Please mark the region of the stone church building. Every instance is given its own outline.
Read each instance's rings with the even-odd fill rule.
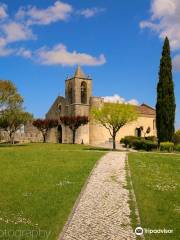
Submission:
[[[50,108],[46,115],[46,119],[58,119],[59,121],[60,116],[64,116],[71,115],[75,116],[82,115],[89,116],[92,107],[101,107],[104,103],[104,99],[101,97],[96,97],[92,95],[92,79],[84,74],[79,65],[74,75],[74,76],[65,80],[65,97],[61,96],[58,96]],[[130,135],[144,136],[144,131],[149,127],[151,132],[146,136],[156,136],[155,118],[155,109],[145,104],[143,104],[136,107],[139,113],[139,116],[137,120],[123,127],[119,132],[117,136],[118,143],[120,139],[125,136]],[[112,140],[110,135],[107,129],[96,123],[90,122],[86,125],[82,126],[77,130],[76,137],[76,143],[82,143],[95,145],[102,144],[108,142]],[[70,129],[60,124],[58,128],[51,130],[49,134],[49,142],[70,143],[72,142],[72,133]],[[143,127],[143,132],[141,127]]]

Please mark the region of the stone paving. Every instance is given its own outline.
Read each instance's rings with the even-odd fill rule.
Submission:
[[[128,190],[123,187],[126,185],[126,179],[125,164],[126,154],[118,152],[110,152],[103,156],[95,168],[84,190],[71,218],[67,224],[60,238],[62,240],[132,240],[136,238],[130,225],[130,211],[128,203],[129,196],[128,194]]]

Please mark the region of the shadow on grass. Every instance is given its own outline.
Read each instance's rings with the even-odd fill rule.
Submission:
[[[82,149],[84,150],[88,151],[86,150],[91,151],[89,150],[96,151],[109,151],[113,149],[109,148],[105,148],[93,147],[92,147],[88,147],[90,148],[86,148]]]
[[[90,148],[85,148],[82,150],[86,150],[91,151],[89,150],[96,151],[107,151],[105,152],[109,151],[118,152],[123,152],[127,151],[128,153],[128,150],[126,149],[116,149],[114,150],[111,148],[95,147],[88,147]]]
[[[12,147],[23,147],[28,145],[26,144],[14,144],[4,143],[0,143],[0,148],[4,148],[9,147],[7,148]]]

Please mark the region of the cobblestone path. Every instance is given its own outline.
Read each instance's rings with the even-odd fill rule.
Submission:
[[[126,185],[126,179],[125,164],[126,154],[118,152],[110,152],[103,156],[95,168],[91,176],[79,201],[72,217],[67,225],[64,230],[64,232],[61,236],[60,240],[132,240],[136,238],[130,225],[130,216],[129,218],[130,211],[128,203],[129,196],[128,194],[128,190],[123,187]]]

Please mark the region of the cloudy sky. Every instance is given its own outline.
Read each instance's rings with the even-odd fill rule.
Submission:
[[[64,81],[68,75],[73,75],[77,64],[81,65],[85,72],[93,78],[93,94],[96,96],[103,96],[108,101],[130,102],[135,104],[144,102],[154,107],[156,100],[156,86],[158,78],[158,73],[159,63],[164,36],[168,36],[171,44],[173,64],[173,72],[175,84],[177,107],[177,114],[176,125],[180,127],[180,26],[180,0],[113,0],[108,0],[104,1],[100,0],[65,0],[61,1],[47,0],[5,0],[0,3],[0,79],[10,79],[15,83],[25,99],[25,106],[27,110],[34,113],[35,117],[43,117],[48,110],[55,98],[59,95],[64,95]]]

